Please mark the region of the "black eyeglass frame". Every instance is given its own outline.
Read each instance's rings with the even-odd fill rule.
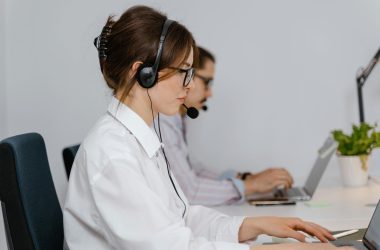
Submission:
[[[192,68],[186,69],[185,69],[174,67],[169,67],[167,68],[175,70],[181,73],[185,73],[185,77],[183,81],[183,87],[187,87],[189,85],[193,78],[195,74],[195,69],[191,67]]]
[[[214,79],[212,78],[208,78],[200,75],[196,73],[195,72],[194,76],[199,78],[205,83],[206,87],[212,86],[213,82]]]

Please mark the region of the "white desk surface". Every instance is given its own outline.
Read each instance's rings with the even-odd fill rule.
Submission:
[[[367,186],[355,188],[348,188],[342,186],[340,178],[331,179],[322,181],[317,189],[310,203],[324,205],[322,206],[307,206],[305,202],[299,202],[295,205],[271,206],[261,206],[257,207],[248,204],[227,206],[213,207],[217,210],[229,215],[252,216],[274,216],[297,217],[306,220],[315,222],[331,230],[342,230],[356,228],[366,228],[376,207],[374,206],[365,206],[368,204],[376,204],[380,198],[380,183],[377,181],[369,181]]]
[[[342,230],[354,228],[363,228],[367,227],[376,206],[366,206],[366,204],[376,204],[380,198],[380,183],[370,181],[368,185],[364,187],[354,188],[347,188],[343,187],[339,178],[334,179],[323,180],[316,191],[311,202],[320,202],[326,206],[318,207],[309,207],[305,205],[306,203],[300,202],[296,205],[286,206],[264,206],[260,207],[252,206],[248,204],[227,206],[213,207],[217,210],[229,215],[258,216],[285,216],[298,217],[321,224],[331,230]],[[5,235],[2,215],[0,210],[0,250],[6,249]],[[261,236],[256,243],[270,241],[269,237]]]

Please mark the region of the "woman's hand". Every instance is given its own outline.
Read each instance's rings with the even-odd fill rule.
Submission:
[[[310,235],[318,238],[322,242],[327,242],[330,240],[334,240],[334,238],[328,230],[314,223],[304,221],[298,218],[267,217],[258,217],[256,218],[246,218],[243,222],[240,228],[239,233],[239,242],[243,242],[249,240],[255,239],[261,234],[265,234],[282,238],[293,238],[298,240],[301,242],[305,242],[305,235],[297,231],[303,231]]]

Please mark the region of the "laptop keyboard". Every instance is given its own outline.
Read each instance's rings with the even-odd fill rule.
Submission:
[[[285,190],[286,189],[278,189],[275,193],[275,197],[295,197],[304,196],[304,194],[297,188]]]

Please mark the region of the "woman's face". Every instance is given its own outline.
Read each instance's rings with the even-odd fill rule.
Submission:
[[[206,83],[205,80],[209,80],[214,78],[215,70],[215,63],[208,59],[205,62],[204,67],[201,69],[197,69],[195,73],[194,80],[194,88],[192,88],[189,92],[185,101],[186,106],[190,107],[194,107],[200,110],[208,98],[212,96],[212,93],[211,86]]]
[[[185,88],[183,84],[186,74],[185,72],[176,71],[174,74],[167,78],[158,82],[149,92],[150,96],[151,96],[154,110],[156,112],[162,113],[166,115],[173,115],[178,113],[180,107],[184,102],[188,92],[190,88],[192,88],[194,84],[192,78],[189,84]],[[188,57],[185,62],[178,67],[184,70],[191,69],[193,62],[193,49],[191,49]],[[168,73],[163,70],[159,75]]]

